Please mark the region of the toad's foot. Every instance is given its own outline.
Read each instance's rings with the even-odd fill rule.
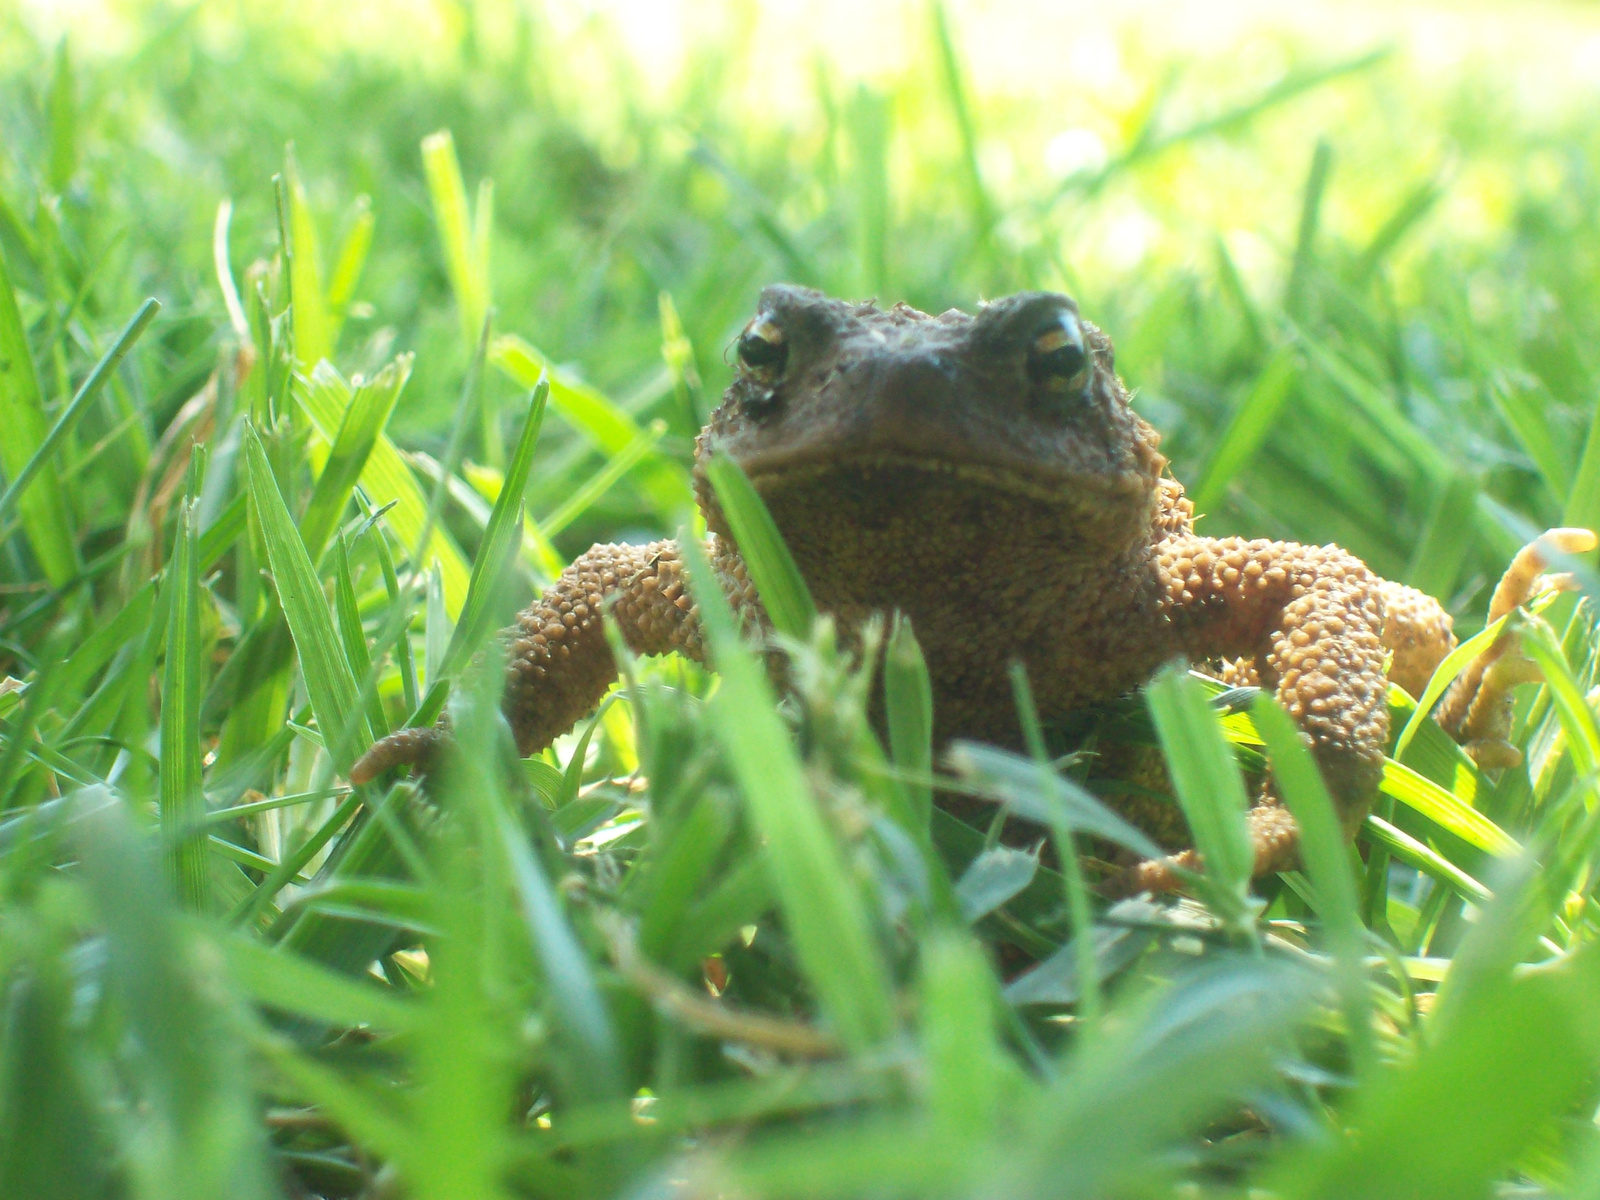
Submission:
[[[1270,799],[1249,809],[1247,823],[1254,854],[1252,879],[1296,867],[1299,855],[1299,830],[1288,810]],[[1100,888],[1101,893],[1112,900],[1146,892],[1157,893],[1175,892],[1183,886],[1183,875],[1199,872],[1204,867],[1199,853],[1192,848],[1171,856],[1138,862],[1112,878]]]
[[[1514,767],[1522,761],[1521,751],[1508,740],[1512,716],[1512,689],[1519,684],[1543,679],[1535,664],[1522,651],[1518,634],[1508,629],[1462,671],[1447,691],[1435,715],[1437,722],[1461,744],[1482,769]],[[1570,574],[1542,575],[1551,553],[1580,554],[1597,548],[1596,533],[1583,528],[1554,528],[1520,550],[1502,578],[1492,598],[1488,619],[1491,624],[1540,594],[1552,590],[1571,590],[1575,585]]]

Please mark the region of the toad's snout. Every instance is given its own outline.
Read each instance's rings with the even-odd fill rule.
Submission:
[[[851,389],[855,397],[853,440],[857,446],[906,451],[950,449],[949,437],[960,434],[972,421],[972,389],[959,354],[943,348],[877,354],[864,357],[841,369],[836,384]]]

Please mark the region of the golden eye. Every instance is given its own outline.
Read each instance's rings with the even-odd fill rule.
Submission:
[[[1036,335],[1028,354],[1027,367],[1029,375],[1035,382],[1048,385],[1057,390],[1069,391],[1081,389],[1088,381],[1090,361],[1079,322],[1071,312],[1062,311]]]
[[[782,330],[768,317],[758,317],[740,336],[737,343],[738,356],[742,366],[757,377],[769,381],[777,378],[786,364],[788,349]]]

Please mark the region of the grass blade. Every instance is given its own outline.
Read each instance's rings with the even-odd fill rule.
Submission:
[[[351,393],[336,434],[328,450],[300,525],[308,556],[317,563],[329,537],[349,503],[351,495],[386,427],[408,374],[407,366],[397,362],[385,366],[371,381],[360,385]],[[296,392],[304,404],[307,388]]]
[[[331,343],[336,346],[370,250],[375,224],[369,197],[357,196],[353,220],[339,251],[327,287],[327,304],[329,311],[329,332]]]
[[[932,789],[925,781],[933,774],[933,707],[931,683],[925,659],[908,618],[897,613],[885,652],[883,669],[886,720],[891,760],[907,779],[903,785],[919,826],[925,826],[932,814]]]
[[[656,420],[626,447],[609,458],[598,472],[572,492],[561,505],[535,526],[543,539],[555,537],[586,511],[656,447],[667,428],[664,421]]]
[[[1295,250],[1285,291],[1284,306],[1286,311],[1298,318],[1305,315],[1311,275],[1316,265],[1316,242],[1323,200],[1332,165],[1332,147],[1325,137],[1315,145],[1302,197],[1302,205]]]
[[[359,478],[362,488],[377,507],[390,506],[384,518],[408,552],[417,546],[425,530],[430,530],[427,499],[406,462],[387,435],[380,435]],[[313,372],[308,388],[295,381],[298,397],[325,443],[331,445],[344,419],[344,410],[350,399],[349,388],[330,366]],[[438,562],[441,571],[445,603],[452,614],[458,614],[464,604],[471,574],[466,560],[445,531],[433,523],[423,557],[425,563]],[[394,365],[399,377],[397,387],[402,387],[411,370],[411,357],[402,355]]]
[[[737,463],[723,454],[710,458],[704,466],[736,544],[748,568],[775,631],[796,640],[808,638],[817,614],[815,605],[797,565],[760,496]]]
[[[167,645],[160,713],[160,824],[170,856],[169,867],[180,903],[191,911],[205,911],[208,897],[208,847],[204,827],[205,803],[202,791],[199,716],[201,696],[199,615],[200,595],[196,558],[196,487],[191,484],[190,496],[181,507],[172,558],[167,567]],[[198,454],[192,481],[203,471]]]
[[[1270,694],[1261,691],[1250,709],[1253,721],[1267,746],[1273,779],[1300,829],[1300,854],[1313,887],[1328,942],[1332,948],[1358,1073],[1365,1075],[1374,1065],[1370,1008],[1362,965],[1365,937],[1349,852],[1331,796],[1296,726]]]
[[[463,344],[470,349],[477,343],[490,302],[487,262],[480,258],[478,242],[452,134],[446,129],[428,135],[421,143],[422,160],[434,216],[459,317]]]
[[[1449,596],[1452,592],[1473,546],[1475,530],[1472,524],[1461,519],[1461,513],[1474,511],[1479,488],[1476,480],[1463,472],[1455,471],[1439,481],[1422,535],[1418,540],[1405,575],[1407,584],[1431,596]]]
[[[333,351],[332,327],[321,273],[320,252],[315,224],[291,148],[285,167],[287,191],[294,354],[296,369],[307,375],[321,361],[330,357]]]
[[[1487,817],[1471,808],[1457,796],[1408,767],[1391,759],[1385,762],[1381,791],[1427,817],[1448,832],[1489,853],[1499,856],[1514,854],[1520,849],[1518,843]]]
[[[125,355],[159,312],[162,305],[151,297],[145,301],[105,354],[97,363],[49,431],[0,497],[0,525],[9,519],[12,510],[37,474],[48,464],[51,455],[70,431]]]
[[[367,644],[348,557],[348,550],[344,534],[341,530],[334,543],[334,562],[333,567],[336,611],[339,631],[353,678],[358,681],[368,680],[374,665]],[[375,738],[385,736],[389,731],[381,700],[375,687],[363,687],[368,724]]]
[[[1203,514],[1215,506],[1239,471],[1250,461],[1275,427],[1299,377],[1299,366],[1292,349],[1280,348],[1269,358],[1232,416],[1217,443],[1192,493],[1196,511]]]
[[[1429,847],[1377,816],[1369,814],[1364,827],[1368,837],[1382,846],[1396,858],[1446,883],[1464,898],[1478,904],[1492,898],[1489,889]]]
[[[989,967],[972,938],[951,930],[934,935],[922,949],[921,1031],[927,1074],[927,1108],[938,1138],[956,1144],[978,1140],[988,1135],[1000,1110],[1002,1057],[995,1031],[994,987]]]
[[[155,862],[125,805],[97,787],[80,795],[79,802],[91,815],[81,824],[83,870],[104,939],[106,962],[104,985],[115,999],[119,1021],[134,1052],[130,1056],[134,1077],[127,1118],[134,1126],[123,1135],[140,1150],[138,1165],[145,1195],[181,1197],[227,1196],[255,1200],[271,1196],[263,1136],[244,1049],[215,997],[214,983],[199,968],[204,959],[166,902]]]
[[[351,1027],[365,1025],[397,1032],[411,1031],[418,1023],[418,1010],[369,982],[356,981],[293,954],[270,949],[251,938],[236,936],[217,939],[232,980],[257,1002],[284,1012],[332,1025]]]
[[[62,587],[78,575],[80,564],[69,508],[54,465],[42,454],[34,469],[34,486],[25,491],[26,481],[21,477],[45,445],[48,434],[44,402],[4,253],[0,253],[0,427],[6,431],[0,442],[0,468],[14,481],[6,494],[17,493],[12,502],[18,507],[30,547],[52,586]]]
[[[1524,650],[1540,668],[1564,729],[1576,772],[1583,777],[1592,777],[1600,767],[1600,731],[1583,689],[1574,677],[1557,637],[1546,621],[1537,616],[1523,615],[1517,621]]]
[[[698,542],[684,529],[679,536],[707,640],[722,682],[710,705],[714,713],[714,731],[742,787],[751,820],[766,842],[765,861],[802,965],[841,1039],[853,1050],[861,1053],[885,1041],[896,1025],[890,990],[863,905],[834,836],[807,785],[803,770],[777,712],[769,683],[744,645],[712,569]]]
[[[977,131],[965,71],[960,59],[947,12],[942,0],[929,0],[928,8],[934,45],[945,95],[955,122],[961,156],[961,169],[966,193],[974,244],[986,255],[993,256],[991,237],[996,218],[994,205],[983,178],[979,160]]]
[[[1596,406],[1570,490],[1565,499],[1561,525],[1594,529],[1600,528],[1600,406]]]
[[[1498,372],[1489,382],[1486,389],[1498,412],[1540,474],[1552,497],[1558,500],[1573,494],[1572,468],[1559,446],[1548,416],[1552,398],[1532,381]]]
[[[549,404],[608,457],[623,453],[645,433],[637,422],[601,391],[586,385],[554,366],[545,355],[514,334],[495,337],[490,347],[489,360],[509,379],[528,390],[536,386],[541,376],[548,379],[550,390]],[[673,521],[693,501],[688,471],[657,453],[646,454],[634,471],[635,483],[659,516]]]
[[[373,738],[358,704],[360,691],[333,625],[331,614],[299,533],[283,501],[264,449],[252,425],[246,427],[245,440],[249,490],[259,521],[282,607],[298,652],[307,695],[335,765],[342,774],[370,745]]]
[[[1255,858],[1245,821],[1247,801],[1240,773],[1215,712],[1187,671],[1168,665],[1146,686],[1146,701],[1166,758],[1173,785],[1205,865],[1203,895],[1223,920],[1237,927],[1249,923],[1251,912],[1247,896]]]
[[[1532,1149],[1583,1092],[1596,1064],[1595,1044],[1587,1025],[1600,992],[1600,954],[1592,945],[1562,972],[1513,976],[1507,972],[1475,989],[1470,1002],[1459,1006],[1447,1025],[1435,1025],[1416,1059],[1398,1066],[1362,1097],[1349,1122],[1362,1136],[1318,1140],[1283,1158],[1263,1185],[1269,1193],[1295,1199],[1361,1197],[1367,1200],[1488,1195],[1520,1156]]]
[[[1436,703],[1456,677],[1497,639],[1504,628],[1507,619],[1503,617],[1458,646],[1439,663],[1395,743],[1393,757],[1398,760],[1404,758],[1408,748]]]
[[[505,571],[514,559],[522,536],[523,497],[543,421],[549,390],[548,382],[543,380],[532,391],[518,441],[475,559],[466,600],[443,660],[440,673],[447,678],[459,671],[489,633],[500,611],[499,594]]]

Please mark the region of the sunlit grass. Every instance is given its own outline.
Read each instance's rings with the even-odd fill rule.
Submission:
[[[910,7],[857,14],[893,36],[868,70],[853,45],[810,56],[787,11],[701,13],[652,59],[648,25],[506,7],[150,10],[138,5],[58,43],[37,13],[0,23],[0,961],[0,1195],[1144,1196],[1600,1195],[1598,1006],[1595,584],[1510,618],[1546,682],[1518,696],[1519,768],[1485,774],[1398,690],[1390,699],[1397,754],[1354,851],[1340,840],[1302,747],[1270,702],[1168,669],[1143,697],[1106,707],[1092,748],[1040,729],[1027,754],[930,743],[929,685],[913,630],[886,621],[882,676],[843,655],[745,480],[726,466],[711,478],[792,662],[783,706],[691,554],[717,675],[682,661],[623,661],[620,688],[554,750],[518,764],[505,746],[492,630],[593,540],[691,531],[690,443],[729,375],[723,353],[760,284],[781,278],[936,310],[1025,287],[1066,288],[1116,340],[1119,365],[1204,511],[1204,530],[1342,542],[1384,574],[1431,590],[1472,634],[1510,553],[1547,525],[1600,523],[1596,142],[1582,71],[1590,17],[1540,15],[1497,42],[1493,13],[1431,26],[1402,9],[1378,32],[1225,12],[1198,42],[1173,20]],[[1188,901],[1100,901],[1094,855],[1153,848],[1101,802],[1129,785],[1102,766],[1118,741],[1160,745],[1207,866]],[[1247,885],[1241,798],[1267,761],[1306,833],[1304,869]],[[344,782],[354,757],[393,729],[430,725],[448,705],[456,740],[429,789]],[[1008,815],[975,828],[932,803],[937,787]]]

